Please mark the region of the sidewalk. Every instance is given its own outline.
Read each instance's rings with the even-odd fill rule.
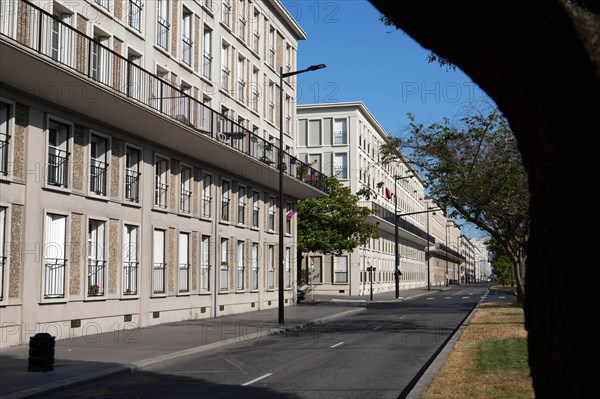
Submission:
[[[370,298],[366,296],[320,296],[307,294],[307,300],[298,305],[285,308],[285,325],[278,324],[278,308],[221,317],[164,324],[136,330],[116,331],[84,337],[56,341],[54,371],[45,373],[27,372],[28,354],[28,344],[0,349],[0,399],[12,399],[41,396],[45,393],[118,373],[126,372],[159,362],[193,354],[246,340],[254,341],[269,336],[364,311]],[[373,302],[403,300],[429,293],[426,289],[401,290],[400,299],[395,299],[394,292],[373,295]],[[436,291],[442,288],[431,288]]]

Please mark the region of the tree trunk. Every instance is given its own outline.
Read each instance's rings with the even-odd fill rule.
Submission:
[[[581,398],[600,390],[600,380],[597,375],[598,338],[591,310],[598,301],[593,285],[598,279],[597,259],[593,250],[600,213],[591,207],[597,202],[591,186],[597,179],[597,147],[590,143],[600,131],[600,17],[557,0],[542,2],[404,0],[400,2],[372,0],[373,4],[393,22],[424,46],[454,63],[472,78],[497,104],[508,120],[518,140],[528,174],[531,196],[530,207],[531,225],[527,260],[525,313],[528,336],[529,359],[536,398]]]

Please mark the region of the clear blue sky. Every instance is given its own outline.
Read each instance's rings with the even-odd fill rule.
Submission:
[[[448,70],[436,64],[428,64],[426,60],[429,52],[404,33],[385,26],[379,20],[380,14],[368,1],[358,0],[324,1],[306,0],[282,1],[308,35],[307,41],[300,41],[298,55],[298,70],[310,65],[323,63],[327,65],[326,69],[298,75],[298,104],[333,102],[362,101],[390,135],[397,135],[401,127],[407,124],[406,113],[411,111],[419,121],[432,122],[445,117],[452,117],[459,112],[460,108],[484,95],[481,89],[459,70]]]
[[[362,101],[387,132],[395,137],[407,123],[406,112],[413,112],[418,122],[434,122],[446,117],[452,118],[471,102],[482,99],[486,94],[460,70],[447,70],[435,63],[429,64],[426,59],[430,52],[401,31],[384,26],[380,19],[380,14],[367,0],[350,0],[328,1],[304,0],[282,1],[309,37],[299,43],[297,68],[303,69],[311,65],[325,63],[327,68],[298,76],[298,104],[334,102]],[[462,233],[471,237],[480,237],[484,233],[471,226],[464,226]]]

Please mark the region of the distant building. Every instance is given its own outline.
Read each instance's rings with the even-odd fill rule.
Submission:
[[[482,238],[471,238],[471,241],[478,250],[476,253],[476,258],[475,262],[477,266],[477,270],[476,275],[477,281],[481,281],[488,277],[492,274],[491,268],[490,257],[489,252],[486,246],[487,239]]]

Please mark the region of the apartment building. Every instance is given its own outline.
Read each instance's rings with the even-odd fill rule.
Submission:
[[[371,194],[360,202],[373,211],[367,221],[378,224],[377,232],[379,238],[370,240],[366,245],[358,248],[353,252],[339,257],[310,254],[304,259],[299,279],[303,287],[317,293],[348,295],[369,295],[372,289],[375,293],[395,290],[395,232],[394,215],[398,214],[398,229],[400,284],[401,289],[424,286],[427,282],[425,251],[428,242],[435,244],[433,236],[427,234],[423,182],[420,176],[405,159],[385,165],[381,163],[379,148],[389,136],[362,102],[299,105],[297,109],[298,121],[296,148],[299,158],[328,175],[335,176],[355,193],[364,188]]]
[[[486,245],[486,239],[482,238],[471,238],[471,243],[478,249],[475,253],[476,275],[476,281],[482,281],[491,275],[491,264],[490,259],[489,252]]]
[[[461,282],[465,284],[474,283],[478,282],[477,275],[477,268],[476,259],[478,259],[479,254],[479,250],[471,241],[471,239],[461,234],[461,254],[463,257],[463,263],[461,263]]]
[[[277,102],[279,72],[296,69],[297,43],[307,37],[279,1],[218,1],[124,0],[52,1],[0,0],[0,313],[2,346],[25,342],[36,332],[47,331],[60,338],[126,330],[160,323],[217,316],[278,306],[278,147],[284,148],[286,214],[293,209],[298,199],[323,195],[322,174],[293,155],[296,133],[294,101],[296,94],[293,79],[285,83],[283,105]],[[286,218],[284,225],[284,266],[285,302],[290,305],[295,300],[296,274],[294,258],[296,237],[296,218]],[[285,141],[279,144],[279,107],[283,106]]]

